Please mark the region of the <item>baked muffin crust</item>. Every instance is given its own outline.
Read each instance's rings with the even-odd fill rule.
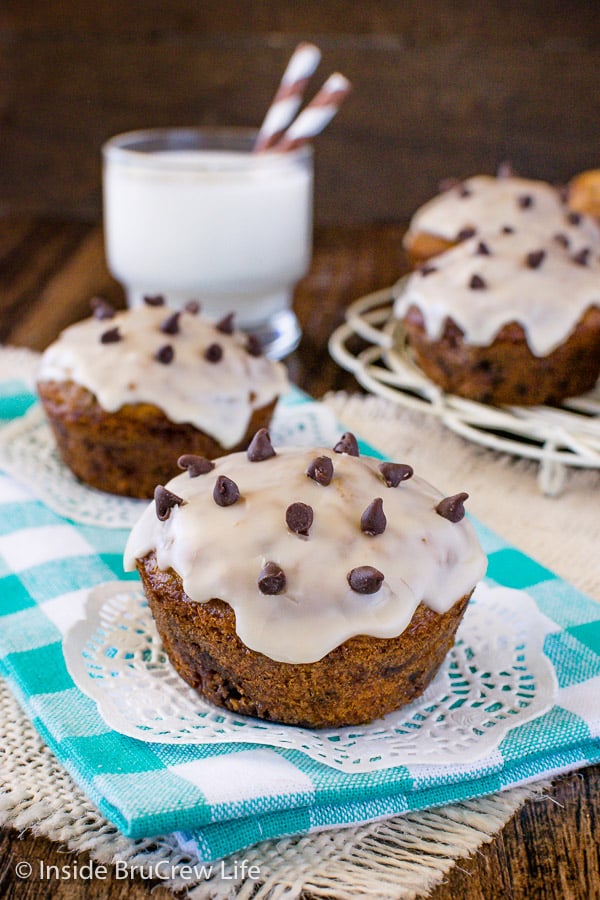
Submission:
[[[354,436],[346,434],[334,448],[273,448],[265,431],[257,433],[246,453],[231,454],[213,461],[211,468],[185,460],[186,472],[157,489],[154,499],[132,531],[125,552],[125,567],[139,571],[165,647],[179,673],[205,696],[234,710],[314,727],[367,721],[406,703],[423,690],[437,670],[452,642],[472,589],[485,572],[486,560],[463,508],[467,493],[446,497],[414,473],[410,465],[361,456]]]

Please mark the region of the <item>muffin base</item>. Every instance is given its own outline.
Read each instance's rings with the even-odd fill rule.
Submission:
[[[243,439],[233,447],[224,448],[209,435],[187,423],[172,423],[157,406],[149,404],[125,405],[113,413],[103,410],[93,393],[73,382],[46,381],[38,383],[38,393],[52,429],[60,455],[64,463],[80,480],[93,487],[111,493],[142,499],[152,498],[156,484],[162,484],[181,472],[176,464],[179,456],[186,453],[215,458],[227,453],[245,449],[257,430],[269,425],[277,400],[254,411]]]
[[[412,269],[418,268],[442,253],[457,245],[458,241],[451,241],[436,235],[425,232],[406,232],[404,239],[404,250],[409,263]]]
[[[545,357],[536,356],[530,351],[522,326],[511,322],[501,330],[491,345],[483,347],[466,344],[462,330],[452,319],[447,319],[440,339],[432,340],[427,336],[423,316],[417,307],[411,306],[402,323],[414,359],[426,375],[446,392],[487,404],[531,405],[556,403],[566,398],[584,393],[592,389],[600,376],[600,308],[589,308],[563,344]]]
[[[443,615],[420,603],[407,629],[398,637],[383,639],[361,635],[351,638],[314,663],[294,664],[278,662],[246,647],[235,632],[235,611],[220,598],[201,603],[190,600],[184,592],[180,577],[173,570],[160,571],[153,551],[137,564],[149,604],[165,649],[175,669],[186,682],[208,701],[237,713],[286,724],[315,728],[365,724],[411,702],[422,693],[434,677],[454,642],[455,634],[466,609],[470,595],[462,597]]]

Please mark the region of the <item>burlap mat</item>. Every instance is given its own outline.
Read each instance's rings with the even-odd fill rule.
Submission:
[[[457,859],[472,854],[483,841],[489,841],[526,799],[539,793],[547,784],[515,789],[489,797],[362,826],[261,843],[213,868],[212,873],[196,879],[180,867],[195,862],[180,851],[172,835],[132,842],[102,818],[47,749],[6,688],[0,682],[0,714],[4,728],[4,743],[0,756],[0,823],[22,830],[28,828],[76,851],[86,850],[97,863],[123,862],[146,869],[163,859],[174,866],[174,878],[161,882],[175,890],[184,887],[198,900],[235,897],[257,900],[300,897],[303,892],[347,900],[369,896],[394,900],[424,897],[441,881]],[[596,510],[600,472],[570,470],[561,496],[543,497],[536,481],[536,464],[493,453],[449,433],[433,418],[407,411],[379,398],[334,394],[325,401],[349,430],[354,430],[396,460],[410,462],[416,470],[446,492],[469,491],[468,510],[496,532],[600,601],[600,518]],[[243,858],[260,869],[260,878],[246,881],[235,876],[236,863]]]

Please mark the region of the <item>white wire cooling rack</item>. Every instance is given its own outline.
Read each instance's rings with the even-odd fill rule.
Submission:
[[[445,426],[467,439],[494,450],[538,461],[538,483],[544,494],[557,495],[563,489],[567,467],[600,468],[600,381],[593,391],[553,407],[545,406],[489,406],[445,393],[427,378],[411,357],[399,323],[393,319],[393,300],[398,287],[389,287],[360,298],[348,308],[345,322],[334,331],[329,340],[329,353],[338,364],[353,374],[359,383],[369,391],[404,406],[437,416]],[[363,339],[359,350],[352,349],[348,346],[357,336]]]

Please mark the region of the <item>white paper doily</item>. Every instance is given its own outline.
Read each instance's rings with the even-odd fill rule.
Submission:
[[[76,478],[60,459],[52,432],[40,405],[36,404],[23,415],[0,430],[0,467],[29,488],[35,496],[55,512],[77,523],[112,528],[131,528],[137,520],[149,501],[126,498],[100,491],[85,485]],[[317,402],[292,402],[288,405],[279,402],[270,429],[273,445],[333,445],[340,437],[340,428],[329,408]]]
[[[0,345],[0,380],[4,381],[21,380],[24,385],[33,391],[40,358],[40,354],[25,347],[16,347],[8,345]]]
[[[84,619],[72,626],[62,642],[66,664],[76,684],[95,701],[102,717],[113,730],[144,741],[174,744],[209,743],[255,743],[296,750],[336,769],[349,772],[366,772],[401,765],[458,765],[487,757],[511,729],[542,714],[553,706],[556,690],[555,671],[542,649],[545,635],[557,627],[540,614],[534,601],[524,592],[506,588],[478,585],[457,636],[456,643],[437,676],[422,697],[406,708],[366,726],[313,730],[281,725],[231,713],[202,700],[176,673],[164,651],[141,587],[131,582],[115,582],[99,586],[90,593]]]
[[[589,394],[566,400],[558,407],[490,406],[445,393],[429,379],[415,363],[406,346],[399,346],[400,327],[393,317],[393,302],[397,287],[388,287],[355,301],[346,311],[346,322],[335,330],[329,341],[329,353],[339,365],[351,372],[363,387],[396,403],[438,416],[445,426],[467,439],[492,449],[539,461],[538,483],[544,494],[557,495],[564,485],[565,467],[600,468],[600,383]],[[367,342],[367,346],[354,353],[348,343],[357,336]]]

